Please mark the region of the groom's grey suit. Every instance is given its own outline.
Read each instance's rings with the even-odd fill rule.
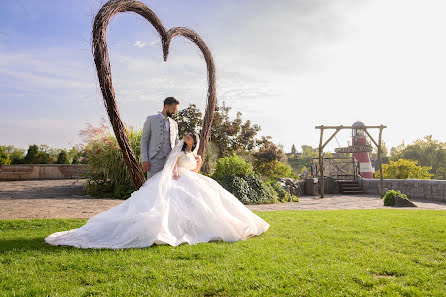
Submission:
[[[154,175],[154,174],[163,169],[167,157],[170,152],[179,141],[178,132],[178,126],[175,120],[169,117],[166,118],[161,112],[155,115],[151,115],[146,118],[143,128],[140,145],[141,157],[141,162],[150,162],[150,168],[147,174],[148,179]]]

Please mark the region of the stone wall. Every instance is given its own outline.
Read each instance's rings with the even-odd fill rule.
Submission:
[[[61,179],[82,178],[84,173],[86,172],[87,165],[83,164],[28,164],[24,165],[0,165],[0,180],[23,180],[56,179]]]
[[[446,202],[446,180],[433,180],[411,179],[383,179],[384,194],[388,190],[392,189],[401,191],[402,193],[407,195],[409,199],[417,199],[441,201]],[[380,183],[380,179],[362,179],[362,188],[365,194],[367,193],[379,195]]]

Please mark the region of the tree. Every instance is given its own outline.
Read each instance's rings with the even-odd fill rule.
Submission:
[[[214,144],[215,148],[218,148],[218,157],[230,156],[232,153],[242,151],[249,151],[254,149],[257,143],[255,137],[260,129],[260,125],[252,124],[250,120],[243,122],[241,118],[242,114],[241,112],[236,112],[236,118],[231,121],[229,114],[231,107],[226,106],[224,102],[221,106],[217,105],[214,113],[214,117],[210,135],[210,142]],[[178,122],[180,136],[184,135],[188,131],[200,131],[202,123],[202,114],[195,104],[190,104],[189,107],[179,111],[173,118]]]
[[[409,178],[414,179],[430,179],[433,175],[429,171],[432,167],[420,166],[418,165],[418,161],[415,161],[403,159],[399,159],[398,161],[390,161],[390,164],[382,164],[383,178],[388,179],[405,179]],[[375,177],[380,178],[380,172],[378,171],[375,175]]]
[[[190,104],[187,108],[181,110],[176,114],[172,117],[177,121],[179,131],[178,133],[181,139],[187,132],[193,131],[198,133],[201,128],[202,122],[202,114],[195,104]]]
[[[6,165],[10,164],[10,161],[9,156],[6,150],[1,145],[0,147],[0,165]]]
[[[27,154],[24,159],[24,163],[27,164],[49,164],[50,162],[50,156],[49,154],[45,152],[39,151],[38,147],[34,144],[29,146]]]
[[[13,149],[9,151],[9,156],[11,164],[22,164],[24,163],[25,149],[19,148],[13,148]]]
[[[258,151],[253,154],[254,160],[254,168],[256,172],[264,176],[272,178],[274,174],[273,174],[277,166],[279,166],[280,161],[284,159],[285,155],[283,151],[283,146],[274,144],[271,140],[271,136],[263,136],[259,142],[259,147]]]
[[[25,164],[33,164],[38,157],[39,150],[37,146],[38,145],[30,145],[28,149],[27,153],[24,159]]]
[[[289,156],[287,160],[287,162],[292,168],[298,172],[302,172],[307,168],[311,168],[313,160],[313,158],[317,158],[318,156],[318,149],[314,148],[310,145],[301,145],[302,153],[299,154],[295,153],[294,156]]]
[[[432,138],[432,135],[426,135],[423,139],[419,139],[415,141],[409,145],[405,145],[404,142],[400,145],[391,149],[391,160],[395,161],[399,159],[416,160],[420,166],[426,166],[431,167],[430,173],[434,174],[434,178],[439,179],[444,179],[443,169],[446,169],[446,142],[441,142]]]
[[[70,163],[68,159],[67,152],[65,150],[61,150],[58,156],[57,160],[57,164],[70,164]]]

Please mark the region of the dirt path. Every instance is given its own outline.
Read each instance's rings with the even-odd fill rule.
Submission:
[[[0,219],[50,218],[89,218],[94,215],[123,202],[123,200],[113,199],[98,199],[84,194],[82,186],[85,180],[68,179],[70,180],[48,180],[26,181],[0,181]],[[324,210],[347,209],[361,209],[390,208],[383,206],[380,198],[373,195],[359,195],[355,196],[345,195],[327,195],[322,199],[311,196],[304,196],[300,198],[300,202],[293,202],[272,204],[252,205],[246,205],[251,211],[297,210]],[[419,207],[409,209],[437,209],[446,210],[446,203],[422,200],[415,200],[414,203]]]

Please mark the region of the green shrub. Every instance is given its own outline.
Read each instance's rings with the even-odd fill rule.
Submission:
[[[271,203],[278,202],[279,198],[277,194],[271,186],[267,183],[262,181],[259,176],[253,174],[248,176],[244,178],[247,182],[250,188],[254,189],[255,196],[251,197],[251,199],[254,203],[258,204],[263,203]]]
[[[263,182],[258,176],[252,174],[247,176],[242,177],[238,176],[226,176],[223,178],[217,180],[224,188],[230,192],[236,197],[244,204],[254,204],[271,203],[275,203],[279,201],[279,197],[272,187],[267,183]]]
[[[104,196],[118,198],[129,198],[128,192],[134,187],[126,165],[124,161],[122,152],[117,142],[115,135],[107,130],[91,139],[87,146],[86,150],[87,164],[87,176],[88,180],[87,187],[87,193],[93,196]],[[140,154],[140,141],[142,130],[135,130],[132,128],[126,128],[128,138],[133,151],[138,161]],[[142,172],[142,165],[140,164]]]
[[[113,196],[115,185],[111,182],[102,180],[98,177],[92,179],[91,177],[87,180],[86,187],[86,193],[91,196],[102,198],[109,198]]]
[[[113,196],[115,197],[113,198],[125,199],[129,198],[134,191],[136,190],[133,184],[130,187],[126,185],[119,185],[115,191]]]
[[[235,196],[244,204],[250,204],[254,201],[250,198],[252,197],[253,199],[256,194],[246,181],[243,178],[236,176],[232,178],[228,184],[229,185],[228,190]]]
[[[407,195],[404,194],[399,191],[396,191],[392,189],[393,190],[388,190],[384,196],[382,198],[384,201],[384,206],[393,206],[395,202],[395,198],[396,196],[400,196],[401,198],[408,199]]]
[[[214,179],[219,180],[223,179],[226,177],[234,177],[236,176],[241,177],[245,177],[250,175],[254,173],[252,165],[241,158],[234,153],[232,156],[222,158],[218,159],[216,167],[214,172],[212,176]]]
[[[287,193],[285,189],[283,189],[283,188],[278,181],[270,181],[269,184],[271,185],[278,195],[281,201],[283,201],[285,200],[288,193]]]
[[[274,180],[275,181],[270,181],[269,183],[274,190],[275,190],[279,197],[279,200],[282,202],[299,202],[299,198],[296,196],[287,192],[282,186],[279,182]]]

